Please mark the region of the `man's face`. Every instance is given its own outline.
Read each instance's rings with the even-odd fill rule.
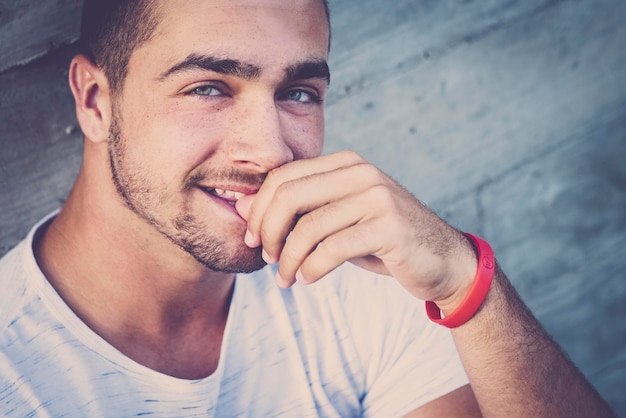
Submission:
[[[326,66],[328,39],[327,20],[321,0],[255,0],[173,1],[162,1],[159,11],[160,22],[153,39],[138,48],[131,57],[123,91],[114,98],[114,115],[110,136],[110,155],[114,181],[118,191],[132,211],[211,270],[230,272],[253,271],[264,265],[258,249],[248,249],[243,242],[247,223],[235,212],[234,203],[240,194],[252,194],[259,188],[265,173],[290,161],[320,155],[323,143],[323,110],[321,102],[327,89]]]

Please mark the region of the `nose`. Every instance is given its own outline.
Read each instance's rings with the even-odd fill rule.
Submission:
[[[282,120],[273,98],[264,98],[258,95],[249,99],[245,103],[241,102],[233,116],[227,151],[232,162],[241,168],[251,172],[265,173],[294,159],[294,152],[290,146],[286,126]]]

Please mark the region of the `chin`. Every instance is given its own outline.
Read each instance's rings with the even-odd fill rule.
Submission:
[[[221,251],[203,251],[196,248],[182,248],[195,258],[200,264],[213,271],[225,273],[250,273],[258,270],[262,268],[267,264],[262,258],[260,247],[252,249],[247,247],[243,248],[239,248],[228,255]]]
[[[162,228],[161,233],[167,237],[173,243],[190,255],[199,263],[209,270],[226,273],[249,273],[263,268],[266,264],[262,257],[262,248],[249,248],[244,243],[245,228],[238,225],[227,225],[221,230],[211,225],[206,225],[198,222],[196,216],[186,214],[176,217],[171,228]]]

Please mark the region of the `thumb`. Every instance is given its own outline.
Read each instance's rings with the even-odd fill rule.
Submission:
[[[238,213],[244,220],[248,221],[251,206],[256,194],[248,195],[241,198],[236,202],[235,207]]]

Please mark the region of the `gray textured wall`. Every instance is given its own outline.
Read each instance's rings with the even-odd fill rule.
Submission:
[[[491,241],[501,264],[534,312],[617,411],[626,418],[626,124],[626,2],[622,0],[389,0],[331,0],[334,36],[331,64],[333,79],[327,106],[327,151],[355,149],[387,171],[443,217],[463,229],[483,235]],[[66,83],[66,67],[73,52],[80,0],[16,0],[0,2],[0,254],[9,250],[41,216],[60,205],[80,164],[82,141],[73,113],[73,105]]]

